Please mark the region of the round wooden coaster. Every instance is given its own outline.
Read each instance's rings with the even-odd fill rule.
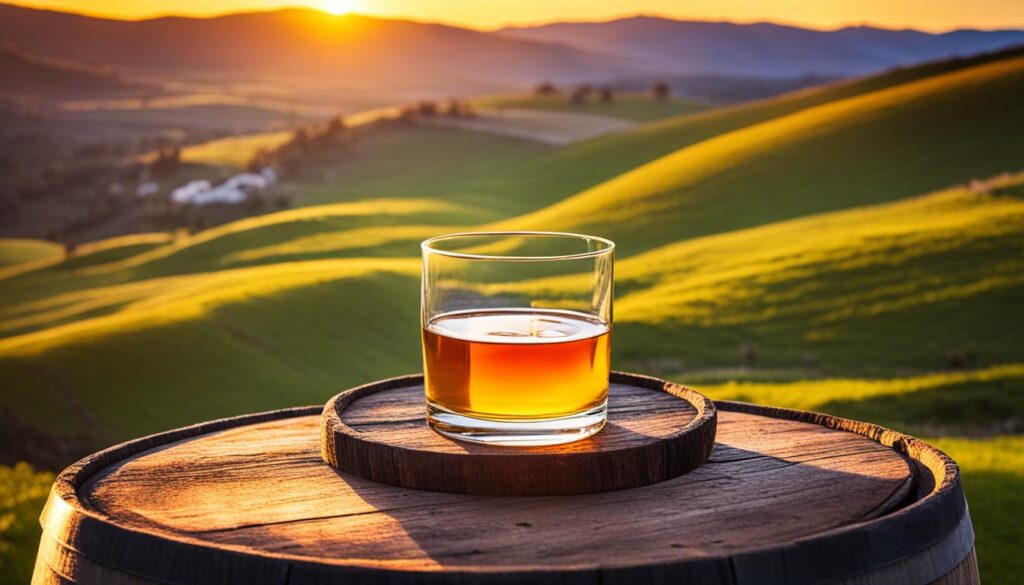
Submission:
[[[613,372],[609,392],[608,424],[600,433],[583,441],[550,447],[500,447],[453,441],[431,430],[425,419],[423,377],[418,375],[388,379],[344,391],[329,401],[323,411],[321,429],[321,451],[325,462],[339,470],[382,483],[414,489],[480,495],[523,496],[585,494],[630,488],[665,481],[695,469],[706,461],[714,444],[717,414],[713,402],[692,389],[651,377]]]

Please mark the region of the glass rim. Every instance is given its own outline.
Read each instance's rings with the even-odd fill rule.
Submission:
[[[579,259],[595,257],[614,252],[616,246],[614,242],[606,238],[590,235],[567,232],[543,231],[512,231],[458,232],[429,238],[421,243],[422,252],[469,260],[510,261],[553,261]],[[473,237],[503,237],[537,236],[596,241],[606,245],[603,249],[584,252],[558,255],[528,256],[483,254],[468,253],[445,250],[434,247],[434,244],[442,241]]]

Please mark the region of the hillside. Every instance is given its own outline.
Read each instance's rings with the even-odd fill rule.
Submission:
[[[1007,186],[997,181],[990,186],[963,188],[894,203],[824,214],[675,243],[622,261],[617,268],[617,322],[643,324],[642,330],[618,338],[636,358],[652,353],[651,336],[675,341],[655,347],[686,349],[664,352],[701,367],[734,366],[740,340],[756,345],[756,367],[802,367],[833,372],[889,372],[907,368],[926,370],[946,367],[959,352],[974,366],[1017,361],[1024,336],[1013,315],[1024,286],[1024,259],[1013,251],[1024,244],[1024,201],[1001,190]],[[1003,181],[1020,186],[1024,175]]]
[[[540,211],[498,225],[509,227],[601,233],[617,241],[626,255],[683,238],[743,228],[802,215],[897,199],[1019,167],[1024,138],[1005,129],[1024,125],[1024,111],[1018,105],[1024,86],[1024,56],[1012,53],[1005,58],[818,105],[731,131],[725,131],[634,169]]]
[[[406,257],[419,239],[437,231],[471,226],[545,205],[558,195],[555,181],[536,189],[523,188],[545,176],[530,171],[562,158],[568,150],[579,152],[575,172],[597,175],[606,171],[603,158],[584,159],[587,149],[548,150],[513,140],[428,128],[397,129],[369,135],[362,140],[360,158],[334,164],[339,176],[330,182],[318,182],[319,167],[312,167],[309,177],[297,180],[306,204],[354,202],[269,215],[206,231],[120,263],[70,273],[58,268],[25,277],[33,286],[9,286],[2,297],[11,302],[108,283],[113,275],[120,282],[146,277],[181,274],[286,261],[384,255]],[[700,113],[647,126],[627,137],[617,136],[599,140],[609,154],[630,154],[632,141],[647,136],[653,139],[693,140],[697,145],[680,150],[682,155],[717,141],[743,144],[730,129],[739,125],[741,133],[763,128],[748,121],[778,113],[782,121],[820,111],[814,104],[835,95],[839,113],[847,112],[851,98],[887,107],[896,103],[911,113],[927,108],[927,100],[913,107],[918,97],[929,92],[915,81],[900,85],[888,76],[856,83],[860,96],[848,84],[735,109]],[[945,99],[967,80],[988,81],[1001,78],[1002,67],[1019,68],[1020,57],[1012,54],[1004,59],[957,68],[945,67],[930,81],[945,92],[928,99]],[[628,236],[619,250],[626,256],[677,238],[675,232],[646,229],[641,245],[631,245]],[[512,221],[520,222],[590,197],[592,190],[577,197]],[[960,159],[954,171],[970,176],[984,176],[984,169],[970,167],[971,159]],[[971,93],[991,105],[999,105],[1000,91]],[[848,134],[827,133],[819,140],[841,142]],[[648,219],[648,229],[664,225],[658,217]],[[702,135],[717,131],[723,136],[701,141]],[[29,329],[47,326],[48,321],[41,317]],[[749,156],[775,156],[754,148]],[[649,171],[643,166],[620,181]],[[368,197],[382,198],[371,205],[358,202]],[[639,209],[622,205],[622,213],[633,214]],[[771,200],[764,200],[769,213],[776,213]],[[858,202],[839,200],[837,207],[854,205]],[[921,74],[916,70],[903,77],[913,79]],[[626,232],[624,225],[610,228]],[[742,164],[754,170],[759,165]],[[828,204],[819,197],[814,203]],[[685,213],[695,214],[692,206]]]
[[[28,265],[38,265],[39,263],[57,260],[63,255],[63,248],[56,244],[39,240],[21,239],[0,239],[0,280],[13,274],[17,271],[22,270]]]
[[[35,389],[31,402],[22,393],[3,393],[3,403],[46,427],[70,432],[90,430],[115,439],[207,416],[317,400],[337,386],[418,367],[415,335],[396,344],[389,331],[416,331],[418,259],[366,260],[360,258],[274,263],[256,267],[215,270],[187,272],[159,247],[104,270],[102,264],[20,277],[5,284],[4,328],[33,316],[67,324],[0,341],[0,369],[11,384]],[[962,190],[877,208],[836,213],[676,244],[620,262],[616,354],[622,367],[657,349],[687,368],[735,366],[743,341],[758,344],[760,367],[806,367],[842,372],[865,360],[883,371],[939,368],[950,351],[969,351],[978,365],[1010,361],[1020,343],[1020,324],[1009,318],[1024,269],[1017,254],[1024,234],[1024,203],[1001,194],[998,187],[985,197]],[[290,225],[267,217],[258,223],[224,227],[234,239],[213,238],[240,255],[251,248],[261,229]],[[76,273],[92,281],[79,292],[39,294]],[[57,379],[77,397],[73,408],[54,385]],[[110,359],[133,367],[102,368],[102,378],[91,374]],[[938,328],[932,318],[937,312],[948,316]],[[307,208],[309,218],[324,216],[321,209]],[[74,417],[74,408],[86,408],[91,416]],[[881,347],[869,342],[881,334],[888,342]],[[248,360],[261,367],[231,367]],[[979,315],[1004,315],[1003,319],[978,319]],[[57,403],[73,409],[61,415]],[[214,385],[217,393],[200,391]]]
[[[1024,55],[1021,49],[992,55],[928,64],[853,81],[846,81],[757,102],[723,108],[711,108],[645,123],[630,129],[556,149],[545,148],[528,142],[438,128],[397,128],[368,133],[361,139],[356,157],[339,161],[311,159],[308,171],[298,178],[301,205],[358,200],[367,197],[444,198],[494,211],[496,219],[543,208],[663,156],[714,137],[831,102],[862,95],[922,79]],[[479,97],[475,103],[485,106],[498,105],[558,110],[563,106],[554,98],[539,98],[517,94]],[[637,98],[621,104],[623,108],[639,108],[644,115],[662,111],[663,107],[690,107],[688,102],[660,104]],[[225,161],[224,156],[211,152],[210,161]],[[592,102],[583,108],[600,108],[604,105]],[[224,145],[234,147],[239,141],[227,140]]]
[[[65,404],[53,380],[74,391],[82,408],[96,409],[95,429],[121,437],[163,424],[179,424],[209,412],[228,414],[242,405],[230,399],[245,391],[244,404],[283,405],[326,395],[333,387],[418,367],[415,335],[394,345],[387,332],[416,330],[418,263],[411,242],[405,258],[368,260],[366,245],[412,227],[385,222],[388,203],[341,205],[331,220],[326,208],[310,207],[227,225],[188,242],[148,248],[137,254],[50,268],[6,281],[0,325],[11,334],[28,326],[37,331],[0,340],[0,367],[5,379],[52,396],[52,404]],[[974,366],[1012,361],[1021,342],[1021,324],[1011,319],[1024,272],[1018,251],[1024,240],[1024,203],[1012,194],[1024,181],[1019,176],[970,191],[963,189],[888,205],[822,215],[676,243],[619,262],[616,355],[619,365],[651,371],[644,358],[664,359],[662,369],[724,368],[741,365],[739,347],[747,342],[758,347],[757,367],[842,372],[873,365],[879,372],[937,369],[959,351]],[[258,252],[260,246],[303,233],[317,233],[364,247],[355,258],[319,259],[311,241],[294,240],[291,258]],[[59,422],[69,432],[82,424],[48,406],[44,414],[15,394],[4,393],[4,402],[49,428]],[[416,223],[449,219],[454,209],[428,202],[402,207]],[[246,380],[228,365],[246,359],[263,364]],[[139,366],[113,368],[98,379],[89,373],[109,359]],[[225,258],[247,256],[262,266],[225,267]],[[451,226],[426,225],[414,240]],[[197,389],[210,383],[221,389],[213,395]],[[136,376],[159,371],[166,373],[144,382]],[[143,382],[148,390],[141,395],[130,390]],[[176,398],[183,391],[192,396],[186,403]]]
[[[398,88],[449,92],[531,85],[544,78],[572,81],[600,79],[638,69],[636,64],[614,56],[591,53],[568,47],[515,40],[457,27],[354,15],[334,16],[312,10],[294,9],[206,18],[167,17],[140,21],[119,21],[0,4],[0,38],[19,49],[41,55],[82,60],[140,70],[178,74],[220,72],[235,80],[240,77],[301,79],[319,86]]]
[[[1024,49],[1015,49],[976,57],[930,63],[873,76],[835,83],[756,102],[707,110],[646,123],[636,128],[583,142],[553,152],[517,173],[507,173],[497,188],[499,197],[516,200],[527,198],[538,208],[562,200],[656,159],[713,137],[817,106],[988,63],[1024,56]]]
[[[400,128],[369,134],[361,140],[358,158],[313,167],[293,187],[302,191],[304,204],[356,201],[369,197],[444,200],[463,206],[459,212],[452,210],[425,215],[410,206],[409,215],[369,217],[356,224],[333,216],[342,211],[327,213],[323,221],[269,222],[277,227],[250,232],[253,236],[230,244],[235,228],[211,230],[158,253],[166,257],[158,265],[174,266],[173,274],[288,260],[376,255],[407,256],[421,237],[457,226],[469,226],[554,203],[563,191],[572,188],[573,180],[598,181],[615,159],[634,157],[643,136],[665,148],[675,142],[701,142],[701,138],[717,131],[729,136],[731,128],[754,124],[758,119],[812,109],[816,103],[898,84],[896,77],[889,75],[748,106],[700,113],[646,126],[638,131],[593,141],[585,148],[573,147],[551,151],[514,140],[429,128]],[[644,245],[631,245],[627,237],[620,251],[628,255],[664,239],[673,240],[673,232],[646,231]],[[908,71],[898,80],[921,78],[924,71],[939,71],[940,77],[959,70],[946,64]],[[985,169],[972,169],[967,158],[956,167],[968,177],[982,175]],[[64,276],[56,285],[67,289],[80,285]],[[320,175],[329,171],[336,177],[325,182]],[[960,70],[981,66],[972,61]],[[362,231],[348,232],[358,226]]]
[[[892,30],[867,27],[854,27],[831,31],[807,29],[770,23],[741,24],[725,22],[683,21],[657,17],[638,16],[603,22],[568,22],[502,29],[497,33],[510,38],[565,44],[584,50],[609,52],[653,63],[667,73],[788,78],[795,78],[810,74],[841,77],[877,72],[892,67],[995,50],[1024,43],[1024,30],[988,31],[960,30],[939,34],[931,34],[913,30]]]
[[[98,68],[51,61],[30,56],[8,49],[0,48],[0,91],[24,95],[56,99],[83,99],[123,95],[129,92],[139,93],[157,90],[136,81],[126,80],[115,72],[102,70]]]

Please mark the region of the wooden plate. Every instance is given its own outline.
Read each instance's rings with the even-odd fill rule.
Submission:
[[[377,482],[414,489],[480,495],[527,496],[584,494],[631,488],[669,480],[697,468],[707,460],[714,443],[717,415],[713,402],[692,389],[651,377],[613,372],[609,392],[608,425],[595,436],[574,443],[548,447],[512,448],[457,442],[432,432],[425,419],[423,377],[418,375],[388,379],[344,391],[329,401],[323,412],[321,449],[324,460],[334,468]]]

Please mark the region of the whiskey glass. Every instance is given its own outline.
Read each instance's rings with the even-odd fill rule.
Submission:
[[[451,234],[423,241],[421,324],[428,422],[434,430],[453,439],[498,445],[538,446],[565,443],[585,438],[601,430],[606,422],[612,318],[614,243],[604,238],[569,233],[508,231]]]

